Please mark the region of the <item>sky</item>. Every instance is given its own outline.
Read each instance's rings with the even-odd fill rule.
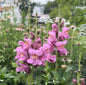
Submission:
[[[55,0],[30,0],[33,2],[38,2],[44,4],[48,3],[46,2],[49,1],[53,1]]]

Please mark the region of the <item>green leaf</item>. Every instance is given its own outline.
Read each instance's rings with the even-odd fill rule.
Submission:
[[[6,67],[4,67],[3,69],[2,67],[1,73],[4,73],[5,75],[6,71]]]

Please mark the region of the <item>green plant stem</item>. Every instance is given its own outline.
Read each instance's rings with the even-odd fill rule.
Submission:
[[[58,54],[56,50],[56,58],[55,69],[54,79],[55,81],[54,80],[54,85],[57,85],[57,82],[56,84],[58,77],[57,73],[58,65],[58,59],[57,61]]]
[[[31,16],[30,17],[31,12],[30,14],[31,10],[30,12],[30,5],[29,7],[28,14],[29,22],[28,20],[29,30],[29,34],[31,30],[30,28]]]
[[[48,74],[49,76],[48,69],[48,62],[46,62],[46,80],[45,85],[48,85]]]
[[[47,25],[46,29],[47,27],[46,31],[47,29],[47,35],[48,37],[49,27],[49,23],[48,21],[46,25]]]
[[[32,67],[32,70],[30,74],[29,74],[27,79],[28,85],[33,85],[34,84],[33,79],[33,73],[34,69]]]
[[[38,15],[36,11],[36,22],[35,23],[36,29],[35,34],[37,39],[37,17]]]
[[[42,29],[42,39],[41,37],[42,41],[42,46],[43,44],[43,37],[44,33],[43,32],[43,27]]]
[[[73,52],[73,38],[71,40],[71,47],[70,56],[70,60],[72,58]],[[72,37],[73,37],[73,32],[71,28],[72,35],[71,33]]]
[[[81,67],[80,63],[81,59],[81,53],[80,51],[79,58],[79,63],[78,67],[79,67],[78,71],[77,78],[78,85],[80,85],[80,75]]]

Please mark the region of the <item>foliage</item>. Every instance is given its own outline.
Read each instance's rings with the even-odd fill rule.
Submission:
[[[49,14],[52,18],[55,17],[59,16],[60,17],[65,17],[63,18],[68,19],[72,18],[71,21],[72,24],[74,24],[78,25],[82,23],[80,22],[84,23],[86,22],[84,22],[85,20],[84,13],[86,12],[84,10],[76,9],[77,6],[83,6],[83,0],[63,0],[65,1],[61,0],[55,0],[52,2],[49,1],[47,4],[46,6],[45,4],[45,8],[44,13],[49,13]],[[86,5],[86,0],[85,3]],[[78,17],[78,21],[77,19]]]
[[[58,57],[58,69],[56,73],[55,70],[55,64],[47,63],[47,67],[34,67],[37,69],[33,72],[33,76],[34,85],[45,85],[47,79],[48,85],[55,85],[53,84],[54,80],[54,75],[57,75],[58,77],[57,85],[73,85],[72,79],[75,78],[76,78],[78,72],[79,53],[81,52],[81,59],[80,63],[81,67],[81,73],[80,77],[86,79],[86,60],[86,56],[85,58],[86,52],[86,24],[82,24],[83,15],[84,11],[80,10],[81,9],[77,9],[72,13],[75,13],[74,19],[78,20],[78,22],[75,21],[71,23],[76,23],[76,25],[81,24],[83,25],[81,25],[76,27],[76,30],[75,30],[72,28],[70,28],[69,35],[72,37],[76,37],[71,39],[69,37],[68,42],[69,43],[65,46],[68,50],[70,54],[66,55],[68,56]],[[1,22],[0,25],[1,26],[0,31],[0,85],[28,85],[28,80],[31,80],[30,77],[31,79],[30,75],[26,74],[26,72],[21,72],[17,73],[15,69],[16,69],[17,65],[14,58],[16,55],[15,51],[14,53],[16,47],[19,46],[18,43],[19,40],[23,41],[23,39],[27,34],[27,36],[31,35],[28,33],[32,32],[36,32],[37,29],[37,36],[39,36],[42,40],[42,41],[49,37],[48,35],[48,31],[51,30],[52,30],[51,25],[51,23],[47,23],[46,25],[41,25],[42,27],[40,28],[36,27],[32,22],[31,25],[32,25],[31,28],[27,28],[29,27],[26,25],[25,26],[21,24],[19,25],[18,26],[15,22],[14,24],[10,22],[10,18],[8,18],[7,19],[8,13],[6,17],[5,15],[5,20],[1,19],[0,22]],[[64,13],[62,10],[63,15],[60,16],[68,17],[71,15],[71,12],[69,11]],[[61,9],[66,11],[65,9],[69,10],[69,8],[62,6],[66,9],[61,8]],[[64,57],[66,59],[70,59],[67,61],[63,61]],[[62,65],[66,65],[68,67],[64,68],[62,67]],[[57,13],[55,12],[54,18]],[[57,23],[59,27],[60,27],[60,24]],[[65,13],[68,13],[69,15],[67,16],[67,14]],[[61,20],[59,20],[60,22],[61,24]],[[53,3],[52,6],[54,7]],[[79,15],[80,17],[80,18],[78,17]],[[64,2],[59,2],[62,3]],[[57,10],[56,8],[55,11]],[[69,0],[65,0],[67,1]],[[59,11],[61,11],[60,9]],[[67,27],[69,27],[68,25]],[[53,12],[53,9],[52,10]],[[77,13],[78,12],[80,13]],[[70,20],[71,22],[71,19]]]

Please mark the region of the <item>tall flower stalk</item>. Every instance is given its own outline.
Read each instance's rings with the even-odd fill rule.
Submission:
[[[56,56],[57,60],[56,58],[55,69],[54,80],[55,78],[54,83],[56,85],[57,85],[58,77],[57,73],[59,72],[57,72],[58,68],[58,54],[56,50]]]
[[[69,33],[68,35],[69,28],[65,27],[62,28],[62,31],[58,31],[58,26],[55,22],[55,24],[52,24],[52,30],[48,32],[49,37],[46,40],[46,42],[41,40],[37,34],[37,13],[36,16],[36,29],[35,36],[34,33],[32,33],[33,37],[34,35],[35,37],[35,39],[30,39],[29,37],[25,36],[24,41],[19,41],[19,47],[17,47],[15,51],[17,52],[17,56],[16,54],[15,59],[18,61],[16,62],[19,67],[16,68],[17,73],[18,72],[21,71],[19,72],[25,71],[28,75],[29,73],[28,84],[29,85],[30,82],[30,85],[33,85],[33,74],[34,70],[31,68],[36,67],[43,66],[47,67],[45,68],[46,74],[46,78],[45,85],[48,85],[49,79],[48,81],[49,75],[48,69],[49,71],[48,63],[55,63],[55,69],[54,80],[54,84],[57,85],[58,77],[57,73],[58,65],[58,58],[64,55],[67,55],[69,53],[65,47],[64,47],[67,43],[69,41],[63,39],[68,39],[69,37]],[[22,63],[19,62],[22,61]]]
[[[30,26],[31,22],[30,24],[31,20],[31,6],[29,6],[28,13],[29,22],[28,20],[29,29],[29,33],[31,29],[30,30]],[[31,3],[30,1],[29,3]]]
[[[71,46],[70,55],[70,59],[72,59],[73,53],[73,40],[74,42],[73,36],[74,34],[72,28],[71,29],[71,38],[72,36],[71,42]]]

